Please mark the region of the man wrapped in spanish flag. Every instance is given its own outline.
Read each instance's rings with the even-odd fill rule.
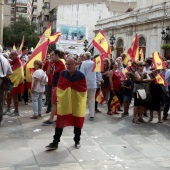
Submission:
[[[23,93],[24,91],[24,71],[22,63],[16,51],[11,51],[10,55],[11,61],[12,59],[11,65],[13,73],[9,78],[11,82],[11,90],[10,88],[7,97],[7,112],[8,112],[10,116],[17,116],[19,115],[18,106],[18,94]],[[15,109],[13,113],[10,112],[10,107],[12,99],[13,99]]]
[[[47,149],[57,149],[58,147],[58,143],[60,142],[60,138],[62,134],[63,130],[64,127],[69,126],[73,126],[74,128],[74,132],[75,136],[74,138],[75,144],[75,148],[78,149],[80,148],[80,141],[81,129],[83,125],[84,121],[85,113],[86,109],[87,89],[87,85],[86,81],[85,76],[81,71],[76,70],[76,60],[71,56],[69,56],[66,61],[66,64],[67,70],[61,72],[58,82],[56,91],[57,101],[56,106],[57,104],[57,118],[55,132],[54,138],[53,142],[46,146]]]

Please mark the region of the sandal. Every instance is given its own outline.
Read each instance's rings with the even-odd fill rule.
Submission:
[[[164,123],[160,120],[159,119],[157,123]]]
[[[147,121],[152,122],[153,120],[153,118],[151,118]]]
[[[136,120],[132,119],[132,122],[137,124],[141,124]]]
[[[145,123],[146,123],[144,119],[138,119],[138,122]]]
[[[108,115],[112,115],[113,113],[110,111],[107,112]]]

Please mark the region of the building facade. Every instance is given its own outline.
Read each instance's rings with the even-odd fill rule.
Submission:
[[[150,0],[144,0],[140,1],[137,1],[137,7],[134,11],[119,15],[115,17],[110,17],[106,19],[100,20],[97,23],[95,29],[95,33],[97,33],[100,29],[104,29],[108,39],[108,41],[112,34],[116,37],[116,42],[114,45],[114,57],[118,57],[123,51],[124,49],[128,49],[130,47],[134,37],[136,33],[139,35],[139,47],[143,49],[145,53],[145,57],[151,57],[152,53],[156,51],[160,52],[162,56],[167,57],[165,58],[170,59],[170,50],[164,50],[163,51],[162,46],[164,43],[168,43],[161,39],[163,38],[162,37],[161,33],[164,29],[164,32],[169,25],[170,27],[170,0],[156,0],[158,1]]]
[[[91,42],[95,35],[93,31],[94,31],[97,20],[100,20],[111,16],[115,16],[119,14],[124,13],[128,8],[132,8],[136,7],[136,3],[135,1],[129,2],[126,1],[120,2],[108,0],[105,1],[101,0],[61,0],[63,1],[55,0],[46,0],[42,1],[44,2],[42,9],[39,16],[38,15],[39,34],[42,34],[47,27],[47,26],[51,21],[52,23],[52,32],[60,31],[61,26],[65,27],[65,29],[73,30],[70,36],[71,37],[71,41],[62,41],[62,43],[59,41],[57,44],[57,48],[59,48],[65,51],[73,51],[77,53],[82,53],[84,48],[83,43],[82,41],[86,39],[81,39],[80,36],[82,37],[84,34],[84,32],[86,32],[86,36],[84,36],[89,42]],[[64,35],[67,40],[69,39],[69,35]],[[78,36],[78,40],[77,42],[73,41],[72,40],[76,38],[76,40]],[[75,32],[75,30],[79,30],[79,32]],[[76,35],[78,34],[82,34],[82,31],[83,35]],[[87,30],[83,32],[84,28],[85,29]],[[67,34],[69,33],[64,33]]]
[[[3,27],[4,13],[4,0],[0,0],[0,15],[1,13],[0,18],[0,45],[2,45],[3,39]]]

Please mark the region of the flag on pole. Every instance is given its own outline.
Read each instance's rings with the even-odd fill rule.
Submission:
[[[103,72],[104,70],[104,65],[103,56],[99,56],[93,59],[94,65],[92,71],[93,72]]]
[[[22,39],[18,53],[18,55],[21,55],[22,53],[22,48],[24,45],[24,37],[23,35]]]
[[[49,37],[49,45],[52,44],[53,44],[58,41],[59,37],[61,36],[61,32],[57,32],[53,34]]]
[[[125,80],[126,78],[126,73],[130,71],[131,66],[130,66],[126,67],[126,68],[121,71],[123,72],[120,72],[120,74],[121,78]]]
[[[141,47],[139,54],[139,59],[140,61],[144,61],[144,53],[142,48]]]
[[[126,56],[123,61],[123,64],[127,66],[131,66],[131,59],[130,55],[126,52],[128,51],[124,51],[124,53]]]
[[[21,60],[19,59],[21,58],[17,58],[14,65],[12,67],[13,74],[10,76],[9,77],[10,80],[13,85],[12,92],[10,93],[14,94],[18,94],[23,93],[24,89],[24,83],[23,85],[24,79],[24,71]]]
[[[31,56],[28,61],[25,67],[26,67],[26,76],[27,88],[30,89],[31,89],[31,76],[33,73],[33,71],[34,65],[33,65],[35,60],[38,60],[43,61],[46,57],[47,50],[49,43],[49,38],[51,34],[51,28],[52,24],[49,24],[49,25],[44,33],[41,37]]]
[[[14,51],[18,51],[17,50],[14,42],[12,50],[13,49]]]
[[[154,69],[157,70],[163,69],[166,68],[166,64],[165,63],[162,59],[162,58],[158,52],[154,52],[153,54],[152,52],[152,61],[154,65]]]
[[[92,43],[94,46],[95,47],[99,50],[102,55],[104,55],[105,58],[108,58],[108,56],[111,52],[111,50],[106,38],[103,30],[100,30],[100,31],[97,35],[92,42]]]
[[[112,101],[110,105],[110,110],[111,108],[113,112],[116,112],[116,109],[120,107],[120,102],[116,95],[114,95]]]
[[[156,84],[160,84],[166,86],[167,86],[167,84],[162,74],[158,74],[155,78],[154,81]]]
[[[102,103],[106,100],[105,99],[101,90],[99,90],[95,97],[97,102],[101,104],[104,104]]]
[[[129,54],[132,60],[132,61],[136,61],[139,60],[139,52],[138,39],[138,35],[136,34],[132,43],[131,47],[129,48],[127,53]]]

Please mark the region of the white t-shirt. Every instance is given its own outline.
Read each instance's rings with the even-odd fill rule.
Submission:
[[[35,78],[37,78],[38,79],[36,87],[35,86],[34,91],[38,92],[41,93],[39,92],[44,92],[45,90],[45,85],[42,85],[40,82],[44,74],[44,71],[42,69],[38,69],[40,70],[37,70],[33,73],[32,78],[32,85],[33,87],[34,79]]]

